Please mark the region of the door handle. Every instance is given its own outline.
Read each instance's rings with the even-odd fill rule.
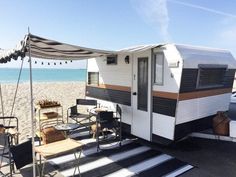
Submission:
[[[137,95],[137,92],[133,92],[133,95]]]

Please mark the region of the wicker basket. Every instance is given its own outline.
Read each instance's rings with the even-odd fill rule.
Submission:
[[[57,130],[53,127],[48,127],[44,129],[43,129],[41,133],[43,143],[46,144],[62,140],[66,139],[65,138],[65,137],[63,133],[63,132]]]
[[[217,111],[217,115],[213,118],[213,132],[218,135],[228,136],[229,134],[229,124],[230,120],[226,114],[224,113],[226,112],[219,111],[218,113]]]

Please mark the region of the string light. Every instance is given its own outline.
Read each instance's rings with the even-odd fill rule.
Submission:
[[[33,62],[36,64],[38,64],[38,62],[36,61]],[[65,64],[68,64],[68,61],[65,61]],[[44,62],[41,62],[41,65],[44,65]],[[64,63],[62,62],[58,63],[61,65]],[[57,65],[57,63],[55,62],[52,64]],[[48,66],[49,65],[52,63],[48,62]],[[22,56],[20,60],[23,60]],[[28,62],[30,62],[30,59],[28,59]],[[70,60],[71,63],[74,61]]]

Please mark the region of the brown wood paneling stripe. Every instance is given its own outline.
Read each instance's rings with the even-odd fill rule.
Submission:
[[[186,93],[180,93],[179,98],[180,102],[182,100],[186,100],[199,98],[211,96],[223,94],[227,93],[231,93],[232,92],[232,88],[225,88],[223,89],[208,90],[202,91],[198,91]]]
[[[230,93],[232,92],[232,88],[225,88],[221,89],[207,90],[201,91],[197,91],[185,93],[180,93],[179,96],[179,100],[186,100],[199,98],[211,96],[218,95],[226,93]],[[107,89],[122,91],[132,92],[131,91],[131,87],[115,85],[103,84],[98,85],[100,86],[89,85],[87,86],[93,87]],[[153,96],[162,98],[175,99],[177,100],[178,98],[178,93],[167,92],[159,91],[153,91]]]
[[[180,93],[179,96],[179,100],[186,100],[199,98],[211,96],[223,94],[227,93],[231,93],[232,92],[232,88],[225,88],[221,89],[207,90],[201,91],[197,91],[185,93]],[[166,92],[157,91],[153,91],[153,96],[156,97],[172,99],[178,99],[178,93]]]
[[[157,91],[153,91],[153,96],[157,97],[166,98],[173,99],[177,99],[178,97],[178,93],[167,92]]]
[[[123,91],[131,92],[131,87],[124,86],[114,85],[104,84],[100,84],[97,86],[93,85],[89,85],[87,86],[101,88],[114,90]]]

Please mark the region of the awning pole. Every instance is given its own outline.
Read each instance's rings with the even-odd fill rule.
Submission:
[[[4,118],[4,108],[3,101],[2,88],[0,83],[0,91],[1,105],[2,111],[2,115]],[[3,119],[4,123],[5,126],[5,120]]]
[[[30,94],[31,100],[30,98],[31,104],[31,131],[32,139],[31,137],[32,145],[32,150],[33,166],[33,177],[36,177],[35,158],[35,150],[34,148],[35,144],[34,140],[35,132],[34,128],[35,129],[34,111],[33,98],[33,89],[32,84],[33,86],[32,79],[32,69],[31,52],[30,35],[30,30],[28,26],[28,39],[29,43],[28,41],[29,47],[29,59],[30,75],[30,92],[31,96]]]

